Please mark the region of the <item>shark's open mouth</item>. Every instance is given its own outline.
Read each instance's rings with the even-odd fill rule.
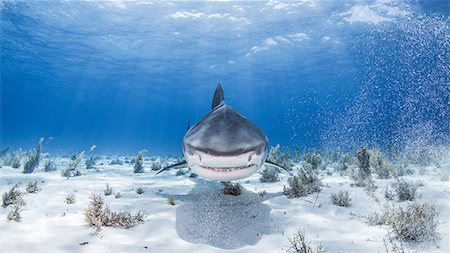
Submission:
[[[214,171],[216,172],[225,173],[234,171],[239,170],[247,169],[253,167],[251,166],[256,166],[256,164],[249,164],[251,165],[247,165],[238,167],[216,167],[200,166],[205,169]]]
[[[261,167],[256,164],[252,163],[249,165],[240,166],[232,167],[226,167],[218,166],[218,167],[203,165],[198,165],[200,164],[190,166],[191,169],[200,176],[206,178],[210,180],[224,181],[228,181],[241,179],[247,177],[251,175]]]

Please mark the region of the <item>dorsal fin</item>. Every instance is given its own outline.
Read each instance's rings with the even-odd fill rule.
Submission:
[[[219,83],[215,91],[212,102],[212,110],[222,103],[224,100],[224,93],[221,84]]]

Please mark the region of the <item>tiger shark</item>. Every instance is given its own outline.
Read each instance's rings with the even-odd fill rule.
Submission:
[[[193,126],[189,128],[184,137],[182,145],[184,159],[182,162],[168,166],[157,172],[157,174],[174,167],[188,167],[194,172],[205,179],[225,182],[228,181],[242,179],[252,175],[261,168],[264,163],[283,169],[285,168],[266,160],[269,141],[263,131],[230,106],[224,102],[224,93],[220,82],[215,91],[212,102],[212,110]]]

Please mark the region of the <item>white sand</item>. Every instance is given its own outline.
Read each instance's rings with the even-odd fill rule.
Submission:
[[[380,209],[379,205],[360,188],[350,187],[351,180],[338,174],[322,175],[324,186],[320,193],[297,199],[289,199],[281,193],[289,175],[283,174],[279,183],[259,183],[259,173],[239,182],[245,187],[240,197],[221,195],[222,186],[218,183],[189,178],[185,176],[175,176],[175,170],[155,176],[147,161],[145,165],[146,173],[134,174],[132,165],[109,165],[106,159],[97,161],[97,170],[80,169],[84,175],[67,179],[61,176],[60,171],[68,162],[68,158],[57,158],[58,170],[53,172],[43,172],[39,170],[31,174],[21,174],[22,170],[4,166],[0,170],[0,193],[7,192],[16,182],[21,182],[20,190],[24,191],[29,180],[38,180],[42,190],[36,193],[27,193],[24,197],[26,205],[22,207],[22,222],[8,221],[6,217],[11,207],[1,208],[0,229],[0,252],[171,252],[285,252],[289,245],[288,238],[302,228],[313,245],[322,244],[326,252],[385,252],[383,240],[387,235],[387,228],[382,226],[368,226],[361,217]],[[419,245],[408,245],[409,249],[417,249],[421,252],[449,252],[449,182],[440,180],[439,170],[449,170],[449,163],[441,168],[428,167],[426,175],[416,175],[404,177],[409,181],[422,182],[424,186],[419,187],[419,201],[435,204],[439,212],[439,224],[438,229],[441,239],[436,243],[423,243]],[[83,214],[92,193],[103,194],[107,182],[122,197],[117,199],[112,195],[103,197],[112,210],[126,210],[134,212],[140,209],[146,210],[149,214],[144,223],[129,229],[105,228],[98,234],[88,226]],[[351,191],[352,205],[348,208],[335,206],[330,203],[330,194],[339,190]],[[383,188],[395,180],[376,180],[378,197],[384,204]],[[77,202],[71,205],[65,203],[65,196],[71,192],[75,193]],[[167,196],[175,197],[176,206],[167,205]],[[134,190],[141,185],[146,191],[139,196]],[[268,194],[262,197],[257,193],[264,189]],[[404,206],[407,202],[394,204]],[[79,245],[85,241],[89,244]]]

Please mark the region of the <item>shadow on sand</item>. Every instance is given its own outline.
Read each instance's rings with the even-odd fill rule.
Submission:
[[[222,192],[223,187],[220,183],[198,180],[196,185],[188,195],[175,197],[184,201],[176,210],[176,227],[178,235],[183,239],[192,243],[202,243],[223,249],[235,249],[250,245],[254,245],[261,239],[263,234],[269,234],[271,229],[270,220],[270,214],[271,210],[269,206],[262,203],[266,199],[253,192],[248,191],[243,188],[241,195],[237,196],[224,195]]]

